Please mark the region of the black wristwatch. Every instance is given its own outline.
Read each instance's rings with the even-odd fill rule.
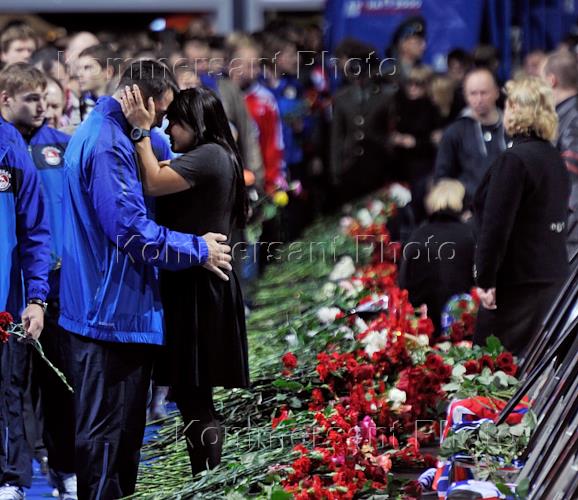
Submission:
[[[43,310],[45,313],[48,305],[47,302],[43,301],[42,299],[36,298],[32,298],[28,300],[27,305],[35,304],[36,305],[40,306]]]
[[[132,129],[130,133],[130,137],[133,142],[138,142],[142,140],[143,138],[152,136],[150,130],[145,129],[136,127]]]

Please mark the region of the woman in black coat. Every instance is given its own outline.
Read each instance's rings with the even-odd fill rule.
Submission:
[[[569,271],[566,244],[567,207],[570,189],[568,174],[558,152],[550,142],[556,137],[557,117],[551,92],[539,79],[529,78],[523,80],[507,82],[507,98],[504,118],[505,128],[513,143],[490,168],[476,194],[474,204],[478,229],[476,256],[476,280],[480,290],[481,305],[475,337],[475,343],[483,344],[487,336],[493,334],[499,337],[504,345],[515,354],[523,356],[524,350],[538,330],[542,319]]]

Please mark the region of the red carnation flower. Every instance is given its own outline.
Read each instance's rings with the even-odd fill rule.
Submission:
[[[272,420],[272,428],[274,429],[283,421],[288,419],[288,412],[286,408],[282,408],[280,415],[277,417],[273,417]]]
[[[0,328],[5,329],[12,323],[13,323],[13,318],[11,314],[7,312],[0,312]]]
[[[295,369],[297,366],[297,358],[293,353],[289,352],[282,356],[282,361],[286,369],[291,370]]]

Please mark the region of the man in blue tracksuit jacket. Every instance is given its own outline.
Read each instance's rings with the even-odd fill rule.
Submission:
[[[62,245],[62,209],[64,153],[70,136],[45,125],[47,79],[43,73],[33,66],[25,63],[9,65],[0,74],[0,119],[9,122],[20,132],[27,146],[29,156],[32,160],[40,177],[51,235],[49,282],[50,286],[45,317],[43,334],[40,340],[46,355],[63,373],[68,373],[62,347],[69,337],[58,325],[60,260]],[[73,397],[49,366],[38,357],[33,357],[31,370],[27,382],[26,407],[25,416],[29,443],[34,446],[37,436],[36,415],[34,409],[36,402],[32,394],[42,393],[43,435],[49,461],[50,473],[54,485],[58,488],[61,499],[76,500],[76,480],[74,470],[74,416]]]
[[[79,499],[111,499],[130,495],[134,490],[145,423],[147,395],[155,346],[163,344],[163,318],[155,266],[174,270],[201,264],[215,272],[215,265],[230,269],[230,247],[218,243],[227,237],[210,233],[202,237],[171,231],[148,219],[133,142],[150,132],[131,128],[124,116],[116,95],[101,97],[85,122],[80,125],[71,140],[65,154],[64,236],[62,261],[60,325],[70,332],[70,359],[76,406],[76,466]],[[161,64],[151,61],[138,61],[129,66],[121,77],[119,87],[138,85],[145,99],[154,97],[158,124],[177,91],[172,74]]]
[[[43,327],[44,303],[48,294],[48,275],[50,263],[50,238],[43,197],[38,175],[20,133],[11,125],[2,121],[0,127],[0,311],[7,311],[12,314],[16,321],[20,319],[31,336],[38,338]],[[3,498],[23,498],[22,487],[30,487],[32,458],[30,448],[25,438],[22,414],[22,402],[26,375],[29,346],[17,341],[12,335],[6,344],[0,343],[0,493]]]

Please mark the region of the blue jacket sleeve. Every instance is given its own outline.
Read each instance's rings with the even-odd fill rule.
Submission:
[[[50,233],[45,208],[45,204],[37,171],[25,149],[24,143],[22,143],[22,153],[13,148],[10,153],[13,157],[13,162],[22,172],[21,184],[16,197],[16,227],[20,261],[25,285],[26,299],[37,298],[45,300],[49,292],[48,277],[51,259],[50,250]]]
[[[138,261],[167,269],[175,270],[204,264],[208,257],[208,248],[204,239],[200,236],[171,231],[148,218],[141,183],[138,176],[138,169],[134,152],[129,150],[121,143],[103,141],[91,158],[90,178],[88,188],[96,215],[106,235],[116,245],[116,250],[125,253],[131,261]]]

